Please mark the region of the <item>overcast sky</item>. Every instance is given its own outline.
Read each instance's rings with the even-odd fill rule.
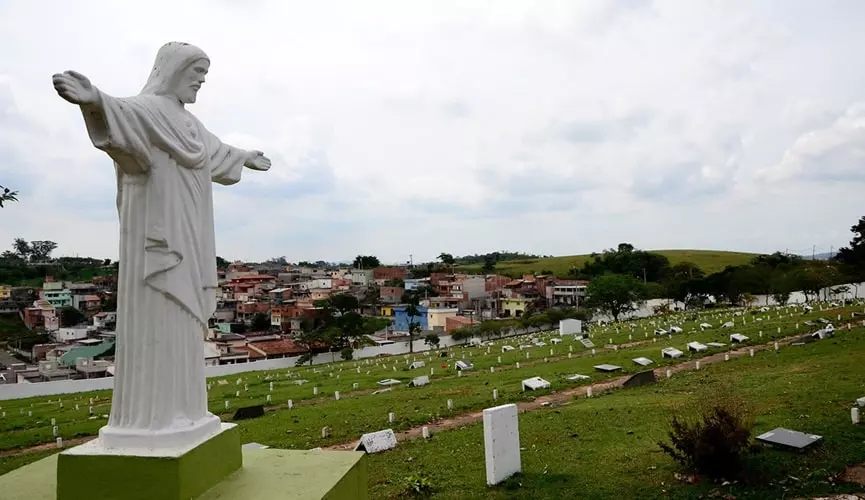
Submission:
[[[0,249],[7,249],[15,237],[58,241],[57,255],[118,256],[115,180],[110,158],[90,145],[78,110],[55,95],[50,75],[71,68],[86,74],[104,92],[120,97],[139,93],[160,45],[173,40],[195,43],[211,56],[211,71],[191,111],[226,143],[264,151],[274,162],[270,172],[246,171],[240,184],[215,187],[217,253],[227,258],[256,260],[285,255],[289,260],[350,258],[373,253],[386,262],[433,259],[442,251],[458,255],[504,249],[560,255],[597,251],[627,241],[644,249],[691,248],[809,253],[848,243],[851,226],[865,211],[865,2],[719,1],[416,2],[154,1],[119,2],[0,0],[0,183],[20,190],[20,201],[0,210]]]

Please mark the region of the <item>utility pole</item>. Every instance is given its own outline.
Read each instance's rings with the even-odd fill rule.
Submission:
[[[813,245],[812,248],[812,261],[815,261],[815,259],[816,245]]]

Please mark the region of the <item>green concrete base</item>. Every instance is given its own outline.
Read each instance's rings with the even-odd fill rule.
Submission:
[[[238,428],[232,424],[224,424],[221,432],[191,450],[171,456],[139,456],[108,454],[94,445],[97,441],[88,443],[59,454],[57,464],[57,500],[92,500],[96,498],[113,498],[128,500],[147,500],[151,499],[184,500],[196,497],[212,487],[242,466],[242,455]]]
[[[242,451],[243,467],[197,497],[200,500],[267,499],[293,499],[368,500],[367,482],[368,478],[365,454],[361,452],[333,451],[308,451],[264,449]],[[0,498],[7,500],[58,500],[56,474],[59,454],[56,454],[0,476]],[[92,494],[88,500],[111,498],[123,500],[143,497],[129,485],[121,491],[121,497]],[[151,496],[147,498],[164,498],[157,496]]]

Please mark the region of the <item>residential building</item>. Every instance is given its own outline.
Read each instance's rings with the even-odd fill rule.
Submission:
[[[366,270],[356,269],[352,269],[350,272],[349,277],[351,280],[353,285],[362,286],[367,286],[373,283],[373,269]]]
[[[405,293],[405,289],[402,287],[385,286],[381,286],[379,290],[379,299],[381,303],[386,304],[396,304],[401,302],[403,294]]]
[[[51,289],[42,289],[41,298],[49,303],[56,308],[60,308],[73,305],[72,294],[70,290],[64,288],[59,290]]]
[[[56,342],[63,343],[67,343],[82,339],[86,339],[92,327],[86,326],[77,326],[75,327],[62,327],[53,332],[52,336]]]
[[[473,318],[465,316],[450,316],[446,317],[445,328],[445,333],[451,333],[458,328],[462,328],[470,326],[476,323],[476,322]]]
[[[98,295],[92,294],[83,295],[73,294],[72,297],[73,301],[72,306],[86,315],[84,316],[91,316],[99,311],[101,304],[101,299]]]
[[[588,282],[580,280],[559,280],[557,279],[547,284],[545,288],[545,295],[549,306],[562,307],[578,307],[581,301],[585,298]]]
[[[0,300],[7,300],[11,299],[12,293],[12,287],[8,285],[0,285]]]
[[[426,306],[417,306],[418,315],[410,318],[407,313],[407,305],[398,305],[393,308],[394,315],[393,318],[393,331],[398,332],[408,332],[410,320],[414,324],[419,324],[422,331],[428,330],[428,317],[427,313],[428,309]]]
[[[252,352],[256,352],[262,355],[267,359],[273,359],[297,356],[307,352],[306,348],[298,344],[292,340],[283,338],[278,340],[270,340],[253,342],[249,342],[246,347]]]
[[[405,267],[392,267],[383,266],[373,269],[373,279],[376,284],[380,285],[385,285],[388,281],[397,280],[404,280],[407,275],[407,271]]]
[[[458,313],[458,308],[427,308],[427,325],[426,329],[442,333],[446,332],[446,322],[448,318],[456,317]]]
[[[521,317],[526,311],[529,305],[532,301],[531,299],[519,297],[503,297],[500,301],[501,314],[506,317]]]
[[[116,323],[117,314],[114,310],[109,312],[100,312],[95,314],[92,319],[93,323],[93,327],[97,329],[105,329]]]

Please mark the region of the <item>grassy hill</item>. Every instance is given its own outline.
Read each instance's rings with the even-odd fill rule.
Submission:
[[[723,270],[725,267],[745,264],[759,254],[739,252],[708,250],[674,249],[676,250],[651,250],[651,252],[666,256],[670,261],[671,265],[686,261],[692,262],[702,269],[707,275]],[[567,277],[569,270],[575,266],[579,268],[592,257],[587,254],[582,255],[562,256],[534,259],[524,259],[499,262],[495,268],[497,273],[515,277],[532,273],[551,272],[560,277]],[[481,264],[457,266],[456,269],[466,272],[480,272]]]

